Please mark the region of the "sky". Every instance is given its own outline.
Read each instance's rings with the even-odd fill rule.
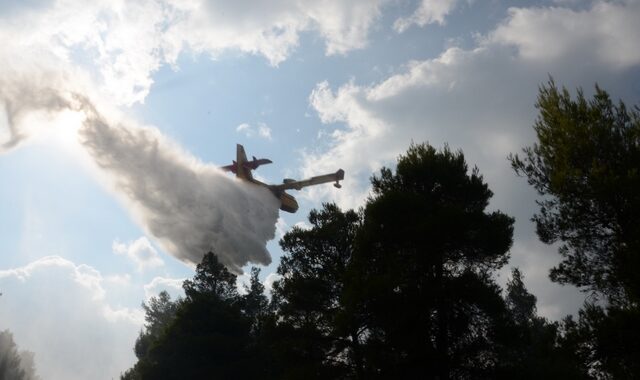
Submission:
[[[550,283],[547,271],[560,260],[555,247],[539,243],[530,219],[536,209],[536,193],[511,171],[507,156],[534,142],[535,104],[538,88],[553,77],[559,85],[593,94],[595,83],[629,105],[640,104],[640,1],[566,0],[527,1],[487,0],[327,0],[323,1],[95,0],[4,0],[0,4],[0,271],[0,330],[11,329],[19,348],[34,351],[37,370],[44,379],[113,379],[134,363],[133,345],[145,319],[139,304],[163,289],[178,297],[182,280],[191,276],[200,251],[214,248],[228,268],[239,274],[256,264],[267,287],[273,282],[281,251],[276,241],[293,225],[305,226],[306,214],[330,200],[345,208],[361,207],[369,191],[369,177],[383,166],[391,166],[412,141],[463,150],[470,167],[476,165],[495,194],[490,206],[517,218],[511,260],[497,278],[503,284],[510,267],[519,266],[543,316],[556,320],[577,311],[586,296],[574,288]],[[271,183],[343,170],[347,173],[341,190],[326,184],[295,193],[301,207],[297,214],[279,213],[270,193],[249,188],[216,168],[234,160],[236,143],[244,144],[247,154],[274,161],[255,172],[259,179]]]

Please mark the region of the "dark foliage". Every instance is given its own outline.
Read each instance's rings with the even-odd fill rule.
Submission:
[[[277,272],[283,278],[274,284],[273,303],[278,315],[278,325],[274,332],[277,345],[274,349],[278,352],[283,364],[283,378],[336,378],[354,375],[362,365],[359,355],[362,331],[360,326],[348,326],[344,323],[345,307],[341,299],[344,291],[345,273],[353,255],[355,235],[360,225],[360,216],[352,211],[343,212],[334,204],[326,204],[322,210],[310,212],[311,229],[294,228],[281,239],[282,249],[289,253],[281,259]]]
[[[145,311],[145,329],[140,334],[136,342],[134,351],[138,359],[144,358],[147,354],[152,343],[158,339],[173,319],[179,306],[182,301],[180,299],[172,303],[170,296],[166,291],[162,291],[157,297],[152,297],[147,304],[143,303],[142,307]]]
[[[536,144],[524,149],[524,158],[517,155],[509,157],[517,174],[526,176],[530,184],[544,197],[538,201],[540,212],[534,216],[539,237],[545,243],[561,242],[560,253],[564,259],[551,273],[552,280],[562,283],[569,283],[604,295],[610,303],[625,304],[638,301],[640,294],[640,278],[637,274],[640,267],[640,178],[640,117],[637,112],[630,112],[623,103],[613,104],[608,94],[597,86],[593,99],[587,100],[580,89],[575,101],[566,89],[559,90],[552,80],[545,86],[541,87],[536,106],[539,110],[539,116],[534,126],[538,139]]]
[[[560,91],[552,80],[540,89],[537,105],[540,113],[534,126],[538,139],[536,144],[524,149],[524,157],[511,156],[512,166],[519,175],[524,175],[543,198],[539,200],[540,210],[534,217],[540,239],[547,243],[560,242],[561,263],[551,271],[551,279],[561,283],[571,283],[595,295],[581,310],[577,322],[568,317],[564,322],[563,346],[581,361],[586,372],[597,377],[640,378],[640,331],[637,327],[640,323],[640,211],[640,116],[637,110],[629,111],[624,103],[614,104],[607,93],[598,86],[592,99],[586,99],[581,89],[574,100],[565,88]]]
[[[560,327],[558,323],[552,323],[537,315],[536,304],[536,297],[530,293],[525,287],[521,272],[517,269],[513,269],[511,278],[507,284],[505,300],[508,312],[507,318],[504,324],[498,327],[497,332],[499,345],[498,361],[494,378],[498,379],[511,379],[515,378],[526,379],[584,379],[589,378],[579,359],[561,343]]]
[[[263,290],[256,283],[258,271],[252,277],[252,287],[247,295],[241,297],[236,288],[236,276],[231,273],[218,261],[216,256],[210,251],[196,269],[196,274],[192,280],[186,280],[183,286],[187,298],[172,303],[165,293],[153,299],[145,307],[147,314],[147,324],[136,345],[136,350],[139,360],[133,368],[123,375],[123,379],[189,379],[255,377],[261,376],[264,365],[255,365],[261,362],[254,341],[257,324],[254,319],[261,315],[267,303],[264,295],[256,293]]]
[[[572,355],[584,371],[596,378],[631,379],[636,379],[640,373],[640,330],[637,325],[640,320],[640,313],[637,308],[602,307],[591,303],[587,303],[579,313],[577,321],[570,316],[563,321],[562,344],[564,351]]]
[[[38,380],[39,378],[35,373],[34,354],[28,351],[18,351],[18,348],[13,339],[13,334],[8,330],[0,331],[0,379],[15,380]]]
[[[389,169],[383,169],[378,177],[372,177],[373,194],[367,203],[364,213],[364,221],[350,275],[354,290],[350,300],[362,314],[367,327],[368,343],[367,358],[372,371],[380,377],[390,377],[396,374],[401,377],[419,376],[444,379],[450,378],[479,377],[489,373],[493,365],[492,337],[490,332],[503,305],[499,289],[490,278],[490,272],[505,264],[512,241],[513,219],[499,212],[484,213],[492,194],[475,168],[470,174],[462,152],[455,153],[446,148],[441,151],[424,144],[411,146],[406,154],[399,158],[395,174]]]

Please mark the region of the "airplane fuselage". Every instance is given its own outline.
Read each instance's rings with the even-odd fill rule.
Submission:
[[[285,192],[290,189],[300,190],[305,187],[330,182],[335,182],[334,187],[341,188],[339,181],[344,179],[344,172],[341,168],[335,173],[318,176],[303,180],[298,181],[289,179],[285,179],[282,184],[274,185],[266,184],[255,179],[251,172],[261,165],[271,163],[269,159],[256,159],[254,156],[252,161],[248,161],[243,146],[237,143],[237,156],[232,165],[222,167],[222,169],[229,171],[235,174],[237,178],[269,189],[272,193],[280,202],[280,210],[295,214],[299,207],[295,197]]]

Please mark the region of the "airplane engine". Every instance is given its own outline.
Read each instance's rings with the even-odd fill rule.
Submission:
[[[299,206],[295,198],[289,194],[285,193],[287,192],[282,192],[280,196],[281,205],[280,209],[287,212],[291,213],[295,213],[298,210]]]

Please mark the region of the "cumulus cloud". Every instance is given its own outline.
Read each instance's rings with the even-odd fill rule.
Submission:
[[[284,0],[243,2],[198,0],[147,0],[128,2],[67,0],[63,1],[13,2],[3,3],[0,19],[0,40],[3,44],[3,54],[13,60],[17,54],[37,59],[46,54],[49,62],[55,61],[64,66],[79,66],[94,79],[101,93],[108,94],[112,101],[122,104],[130,104],[144,101],[153,82],[152,74],[165,64],[176,66],[180,53],[187,52],[217,57],[228,51],[262,55],[274,66],[287,59],[298,43],[300,33],[310,31],[318,33],[325,40],[327,54],[340,54],[366,46],[369,31],[379,15],[380,1],[361,0],[348,2],[333,0],[321,2]]]
[[[17,344],[35,352],[35,363],[39,374],[45,379],[64,379],[115,378],[136,360],[131,350],[114,350],[114,347],[131,347],[143,323],[142,311],[110,305],[106,300],[107,289],[105,280],[99,271],[87,265],[77,264],[58,256],[45,257],[21,267],[0,271],[0,287],[4,293],[0,300],[0,324],[11,329]]]
[[[239,125],[236,129],[237,132],[242,133],[246,136],[250,138],[257,136],[264,139],[268,140],[272,140],[271,129],[268,125],[260,121],[255,127],[247,123],[243,123]]]
[[[105,277],[105,281],[108,283],[116,285],[125,286],[130,284],[131,280],[131,275],[129,274],[112,274],[114,275],[109,275]]]
[[[359,85],[353,80],[334,89],[326,82],[318,83],[308,99],[323,123],[335,126],[335,130],[325,135],[327,149],[309,150],[304,155],[303,174],[309,174],[315,170],[328,170],[340,166],[349,174],[340,192],[322,186],[306,190],[303,194],[312,199],[327,197],[335,198],[344,207],[358,207],[368,192],[368,177],[382,165],[392,164],[397,155],[405,151],[411,142],[427,141],[441,148],[447,142],[455,149],[462,148],[470,165],[476,164],[496,195],[491,205],[516,217],[516,246],[521,248],[513,251],[513,263],[521,264],[525,255],[546,255],[537,265],[524,268],[535,294],[540,294],[541,310],[556,318],[561,311],[572,312],[566,302],[563,310],[552,310],[551,287],[555,292],[559,286],[549,284],[546,277],[548,269],[559,259],[553,249],[537,243],[529,219],[535,208],[535,193],[514,176],[506,159],[507,155],[534,141],[532,127],[536,112],[534,106],[538,86],[551,75],[570,88],[592,86],[596,81],[615,96],[638,102],[631,77],[639,78],[638,67],[640,60],[629,49],[640,37],[640,30],[634,20],[640,17],[640,7],[635,3],[613,3],[595,2],[591,8],[579,12],[561,8],[512,8],[507,18],[493,31],[478,39],[478,44],[472,49],[449,48],[435,58],[408,62],[403,70],[377,83]],[[547,36],[545,29],[554,29],[553,37],[561,34],[558,49],[549,38],[539,46],[532,40]],[[611,31],[608,15],[617,21],[620,33]],[[606,43],[612,38],[617,39],[615,44]],[[530,253],[521,247],[531,247]]]
[[[530,62],[551,62],[559,60],[568,60],[585,65],[609,65],[620,70],[636,65],[640,62],[640,52],[637,48],[637,39],[640,34],[640,25],[637,21],[640,13],[640,3],[633,1],[612,2],[596,1],[590,9],[582,11],[576,11],[569,8],[550,7],[546,8],[510,8],[508,18],[488,36],[488,43],[498,43],[517,47],[520,56]]]
[[[184,296],[184,292],[182,286],[185,279],[183,278],[175,278],[159,277],[153,277],[152,281],[144,285],[144,289],[145,297],[147,300],[154,296],[157,296],[160,292],[165,291],[169,293],[174,300],[179,297]]]
[[[124,255],[136,264],[138,271],[142,272],[143,270],[151,268],[163,266],[164,262],[160,257],[157,251],[146,237],[143,236],[134,241],[125,244],[117,240],[113,242],[112,249],[115,254]]]
[[[276,223],[276,232],[278,240],[282,239],[286,232],[289,226],[288,225],[284,218],[280,217],[278,219]]]
[[[277,281],[281,279],[281,276],[276,273],[271,273],[266,276],[266,277],[263,283],[263,284],[265,288],[265,293],[270,294],[273,288],[273,284]]]
[[[445,17],[456,7],[457,0],[422,0],[415,11],[409,16],[396,19],[393,26],[397,32],[402,33],[413,25],[416,25],[422,27],[428,24],[437,23],[441,25],[445,23]]]
[[[264,294],[270,298],[274,282],[280,280],[281,276],[274,272],[267,275],[262,282],[264,289]],[[237,276],[236,287],[240,294],[247,294],[247,290],[250,286],[250,273],[242,273],[244,274]]]
[[[309,230],[313,227],[307,222],[305,221],[301,221],[294,224],[294,227],[299,228],[303,230]]]
[[[535,116],[534,106],[537,86],[547,80],[549,74],[554,75],[569,87],[591,86],[595,81],[625,97],[635,92],[627,78],[633,71],[619,69],[612,60],[627,54],[628,47],[640,38],[640,28],[630,19],[640,16],[640,7],[636,4],[595,4],[591,9],[580,12],[559,8],[511,9],[509,17],[471,49],[449,48],[433,59],[408,62],[404,71],[369,85],[356,85],[353,80],[333,90],[327,81],[318,83],[308,100],[324,124],[344,124],[347,128],[337,128],[329,134],[329,151],[306,151],[304,172],[308,174],[315,166],[327,171],[341,164],[349,174],[349,181],[345,181],[345,191],[330,193],[332,197],[338,196],[345,206],[355,207],[367,192],[359,182],[352,179],[377,169],[384,163],[390,162],[407,147],[411,140],[428,140],[437,145],[447,142],[464,148],[474,162],[485,163],[483,172],[498,180],[508,168],[504,159],[507,154],[532,141],[531,125]],[[563,55],[539,59],[546,54],[542,47],[540,54],[525,54],[529,42],[515,37],[544,35],[544,29],[553,28],[547,23],[550,18],[560,25],[573,25],[574,30],[587,29],[597,17],[614,17],[626,14],[620,28],[631,33],[616,35],[618,49],[610,53],[597,44],[589,45],[581,43],[585,37],[582,33],[563,33],[564,45],[577,46],[572,50],[565,50]],[[306,191],[312,196],[321,196],[332,189],[318,187]],[[603,41],[608,39],[609,28],[603,28],[599,36],[588,39]],[[640,59],[624,61],[637,68]],[[527,14],[526,23],[516,15]],[[500,170],[492,175],[486,170]],[[567,17],[555,17],[556,13]]]

